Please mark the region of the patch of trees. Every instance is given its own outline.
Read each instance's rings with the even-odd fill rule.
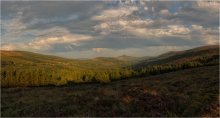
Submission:
[[[204,66],[219,65],[219,55],[212,55],[214,56],[207,57],[201,56],[203,57],[198,57],[195,59],[188,62],[180,63],[176,64],[178,63],[172,63],[157,65],[147,66],[140,69],[138,69],[138,74],[136,74],[141,76],[150,75],[163,73],[179,70],[187,69],[190,68],[194,68]]]

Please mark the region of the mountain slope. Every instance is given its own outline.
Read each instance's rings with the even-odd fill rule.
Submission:
[[[1,51],[1,74],[2,80],[1,84],[3,87],[26,86],[30,86],[53,85],[62,85],[70,83],[75,83],[98,82],[110,82],[110,77],[114,79],[118,79],[122,77],[126,78],[129,74],[124,72],[124,71],[128,72],[124,68],[132,63],[129,61],[125,61],[119,60],[115,58],[100,58],[85,60],[67,59],[59,57],[39,54],[29,52],[21,51]]]
[[[217,62],[219,59],[219,45],[212,45],[210,46],[204,46],[188,50],[182,51],[174,51],[163,54],[157,57],[146,60],[144,60],[138,63],[135,67],[142,67],[150,65],[170,64],[179,64],[183,63],[196,61],[201,59],[202,58],[211,59],[208,61],[213,61]]]
[[[119,60],[130,61],[138,60],[140,58],[136,57],[124,55],[120,55],[122,56],[115,57]]]

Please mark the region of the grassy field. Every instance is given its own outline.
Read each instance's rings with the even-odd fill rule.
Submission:
[[[219,116],[219,65],[215,66],[209,66],[183,70],[141,78],[136,78],[114,81],[108,84],[89,84],[60,87],[37,87],[15,88],[2,88],[1,93],[1,116],[5,117],[14,116],[87,116],[192,116]]]

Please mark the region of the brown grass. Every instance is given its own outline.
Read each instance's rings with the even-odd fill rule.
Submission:
[[[1,117],[10,117],[15,116],[22,117],[26,116],[31,117],[35,116],[39,117],[54,116],[85,116],[83,117],[92,116],[118,116],[122,117],[131,116],[135,117],[144,116],[154,117],[165,116],[191,116],[189,117],[198,116],[196,117],[205,116],[210,117],[219,116],[218,109],[219,111],[219,105],[217,101],[219,94],[219,66],[211,66],[209,67],[204,67],[185,70],[141,78],[134,78],[132,79],[115,81],[109,84],[96,84],[78,85],[66,87],[43,87],[21,88],[2,88],[1,105]]]

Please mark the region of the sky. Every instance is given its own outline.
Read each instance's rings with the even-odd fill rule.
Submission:
[[[1,1],[1,50],[19,50],[59,56],[70,58],[83,58],[106,57],[112,57],[123,55],[138,56],[136,57],[147,56],[155,56],[170,51],[175,51],[188,49],[204,45],[210,45],[219,44],[219,12],[220,2],[212,0],[213,1],[160,1],[150,0],[146,1],[142,0],[124,0],[92,1],[33,1]]]

